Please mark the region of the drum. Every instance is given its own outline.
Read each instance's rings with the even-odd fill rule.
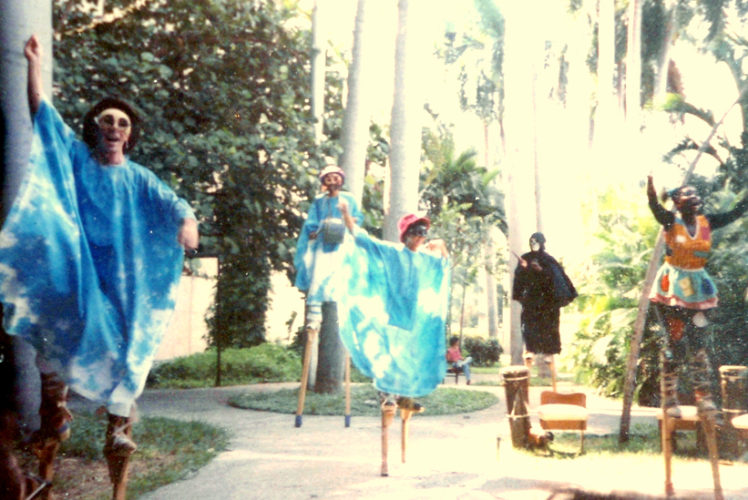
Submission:
[[[506,400],[507,415],[509,420],[512,441],[512,445],[517,448],[526,448],[528,445],[528,439],[530,428],[530,417],[528,412],[529,400],[529,369],[524,366],[510,366],[501,371],[502,377],[504,381]]]
[[[725,416],[730,419],[733,417],[746,412],[747,409],[746,404],[748,378],[748,367],[744,366],[728,365],[724,365],[719,368],[722,401],[722,405]]]

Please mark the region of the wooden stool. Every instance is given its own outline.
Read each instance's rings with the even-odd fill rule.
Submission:
[[[588,412],[586,408],[586,395],[583,393],[560,393],[552,391],[542,391],[540,398],[540,405],[538,409],[538,415],[541,427],[545,430],[575,430],[580,432],[580,453],[584,453],[584,431],[586,430],[588,418]]]

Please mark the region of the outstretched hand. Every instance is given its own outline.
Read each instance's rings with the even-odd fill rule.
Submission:
[[[647,195],[650,199],[653,198],[657,198],[657,196],[655,188],[653,183],[653,179],[652,175],[648,175],[647,180]]]
[[[43,50],[40,42],[35,34],[32,34],[26,43],[24,47],[24,54],[28,62],[31,63],[41,64],[43,54]]]
[[[190,251],[198,249],[199,237],[197,222],[193,219],[187,218],[183,220],[177,235],[177,242],[186,250]]]

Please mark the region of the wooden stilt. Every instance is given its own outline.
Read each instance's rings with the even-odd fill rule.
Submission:
[[[351,382],[350,377],[351,373],[350,360],[350,354],[346,351],[345,362],[345,413],[344,424],[346,428],[350,427],[351,417]]]
[[[557,392],[557,384],[555,360],[555,355],[551,353],[550,358],[550,367],[551,371],[552,387],[553,392]]]
[[[661,438],[665,469],[665,492],[668,497],[674,495],[674,487],[672,481],[672,433],[674,429],[674,423],[672,418],[668,416],[663,404],[662,411],[662,423]]]
[[[309,373],[309,366],[312,352],[312,348],[317,334],[316,330],[307,329],[306,332],[307,336],[303,360],[300,386],[298,396],[297,412],[295,418],[295,427],[301,427],[307,384]]]
[[[401,459],[402,463],[406,462],[407,451],[407,447],[409,434],[409,422],[414,412],[413,410],[405,409],[401,409],[400,412],[402,424],[401,431]]]
[[[61,442],[57,439],[48,438],[34,451],[39,461],[39,467],[38,469],[40,478],[46,482],[51,484],[54,477],[54,464]],[[46,500],[50,498],[50,489],[48,488],[41,491],[37,498],[42,500]]]
[[[700,418],[706,439],[709,456],[711,464],[714,487],[714,496],[715,500],[723,500],[723,496],[720,479],[719,468],[719,453],[716,440],[715,419],[713,415],[701,415]]]
[[[125,500],[128,478],[130,456],[134,450],[115,446],[115,432],[121,432],[128,438],[132,439],[132,422],[134,415],[131,414],[128,425],[125,425],[123,429],[118,429],[127,419],[109,416],[110,420],[107,430],[106,441],[104,449],[104,455],[106,459],[110,478],[113,487],[112,494],[112,500]]]
[[[381,452],[382,456],[381,469],[381,476],[385,477],[388,476],[388,429],[394,419],[396,408],[395,404],[390,402],[382,405],[381,409],[382,413],[381,430]]]

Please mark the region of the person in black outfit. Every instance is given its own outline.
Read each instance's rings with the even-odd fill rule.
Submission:
[[[522,304],[521,323],[522,334],[527,352],[538,354],[558,354],[561,350],[559,326],[560,322],[560,308],[570,303],[577,295],[577,291],[559,263],[552,256],[545,252],[545,236],[537,231],[529,239],[531,251],[522,255],[514,273],[512,298]]]

